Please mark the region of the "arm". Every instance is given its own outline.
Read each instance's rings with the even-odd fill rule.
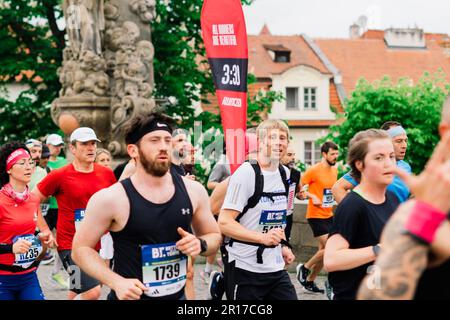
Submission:
[[[120,212],[129,212],[129,202],[125,204],[118,202],[117,199],[122,199],[126,196],[124,191],[120,184],[116,184],[111,187],[100,191],[92,196],[87,205],[85,213],[85,217],[83,221],[75,234],[72,249],[72,257],[75,263],[85,272],[111,288],[115,292],[119,299],[138,299],[147,288],[137,279],[126,279],[117,274],[107,267],[95,249],[96,245],[107,230],[119,230],[117,223],[117,214],[113,211]],[[111,208],[116,210],[105,210],[105,208]]]
[[[214,190],[217,186],[220,183],[213,181],[208,181],[207,184],[207,188],[210,190]]]
[[[41,203],[46,202],[49,197],[47,197],[41,193],[37,186],[36,185],[32,191],[32,193],[36,195],[39,199]]]
[[[133,159],[131,159],[127,164],[124,169],[120,177],[119,176],[119,181],[125,180],[135,173],[136,169],[135,163]]]
[[[222,209],[219,216],[219,223],[220,231],[226,236],[242,241],[257,243],[262,244],[268,246],[278,245],[285,237],[284,230],[279,228],[275,228],[266,233],[263,233],[247,229],[235,220],[240,212],[238,211],[227,209]]]
[[[218,184],[217,186],[212,193],[210,197],[211,209],[213,214],[215,215],[219,215],[221,207],[222,207],[226,193],[229,181],[229,177],[227,179]]]
[[[335,234],[329,238],[325,246],[324,261],[324,268],[329,272],[342,271],[352,269],[374,261],[376,258],[371,246],[357,249],[349,249],[349,244],[346,239],[339,234]]]
[[[354,185],[352,184],[347,180],[343,177],[342,177],[333,185],[332,189],[332,192],[333,196],[337,203],[340,203],[345,196],[346,196],[348,192],[354,188]]]
[[[193,201],[194,211],[192,219],[192,224],[193,230],[196,236],[206,241],[208,245],[208,248],[206,252],[201,253],[202,256],[208,256],[217,252],[221,243],[222,239],[217,223],[211,213],[211,210],[207,192],[205,188],[199,183],[187,178],[183,178],[187,187],[189,195]],[[193,256],[200,253],[200,242],[195,237],[192,239],[193,243],[189,244],[190,239],[185,237],[177,243],[177,247],[186,254]],[[197,254],[197,250],[193,252],[184,252],[185,247],[187,249],[192,245],[199,249]]]

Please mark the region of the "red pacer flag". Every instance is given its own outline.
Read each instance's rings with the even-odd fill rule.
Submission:
[[[247,116],[247,85],[248,51],[245,21],[240,0],[205,0],[202,7],[201,20],[202,34],[205,45],[207,57],[212,71],[217,97],[219,103],[226,146],[226,152],[232,173],[245,161],[245,136]]]

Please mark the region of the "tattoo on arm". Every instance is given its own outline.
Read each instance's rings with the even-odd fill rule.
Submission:
[[[364,279],[359,290],[358,299],[367,300],[388,300],[413,299],[419,278],[427,266],[429,249],[428,247],[420,243],[412,237],[402,233],[406,211],[394,216],[387,224],[383,234],[382,245],[382,249],[374,267],[376,271]]]

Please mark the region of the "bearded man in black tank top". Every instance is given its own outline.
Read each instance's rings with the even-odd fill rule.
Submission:
[[[410,188],[416,199],[406,202],[398,208],[386,226],[381,241],[381,252],[375,264],[378,271],[368,277],[361,283],[358,299],[405,299],[450,300],[450,152],[450,95],[444,102],[441,121],[439,128],[441,139],[425,169],[418,177],[409,176],[398,168],[397,173],[400,177]]]
[[[171,159],[172,131],[169,120],[161,115],[151,114],[136,117],[125,131],[128,155],[136,161],[136,171],[131,177],[97,193],[91,198],[87,206],[84,220],[74,239],[73,250],[73,258],[81,269],[108,286],[112,289],[109,299],[184,299],[184,288],[186,280],[187,256],[195,257],[200,254],[206,256],[218,250],[221,240],[219,229],[211,213],[207,192],[201,184],[173,173],[169,170]],[[115,258],[114,270],[108,270],[94,249],[95,245],[106,231],[110,231],[114,242]]]

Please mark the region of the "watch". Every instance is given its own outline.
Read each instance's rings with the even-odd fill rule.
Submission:
[[[206,241],[204,239],[198,238],[200,242],[201,248],[200,254],[206,252],[208,249],[208,245]]]
[[[379,244],[372,246],[372,249],[376,257],[377,256],[378,256],[380,252],[380,250],[381,248]]]

